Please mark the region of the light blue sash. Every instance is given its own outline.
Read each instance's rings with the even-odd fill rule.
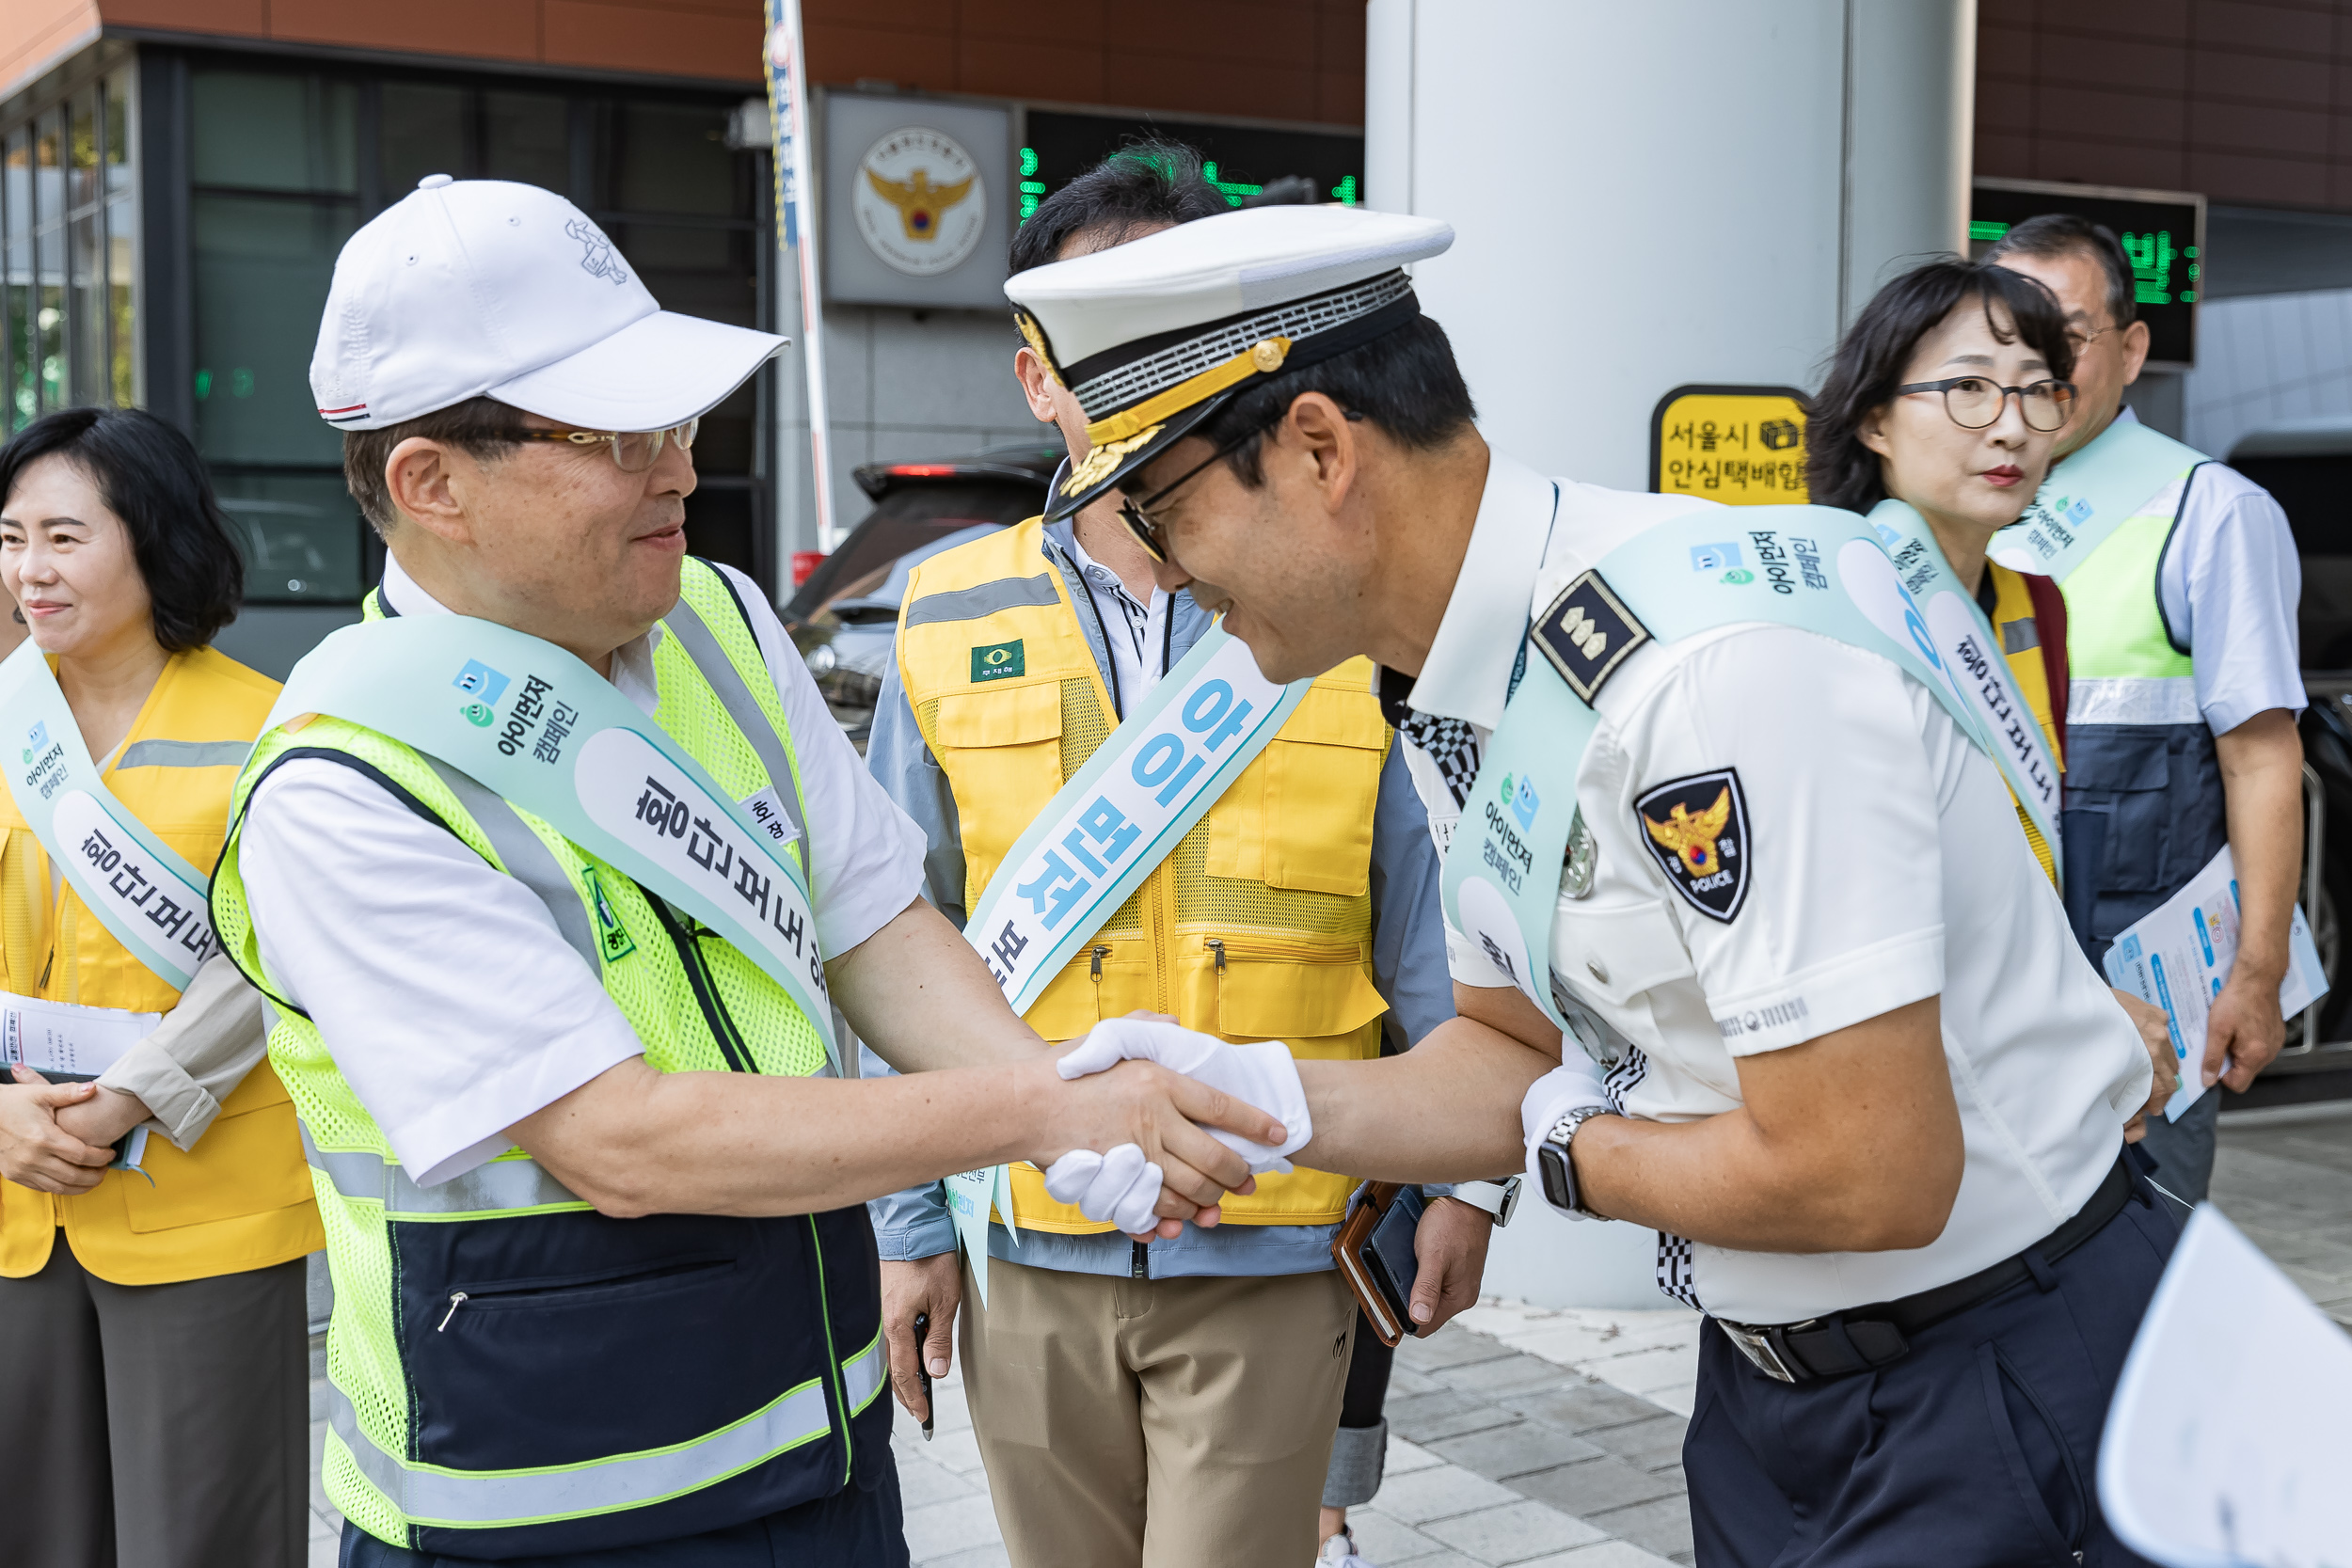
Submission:
[[[377,620],[338,629],[295,667],[267,722],[270,728],[300,714],[327,714],[373,729],[464,772],[717,932],[784,988],[821,1037],[836,1075],[841,1069],[803,857],[792,854],[795,831],[781,813],[762,819],[735,800],[664,730],[572,654],[520,631],[471,617],[437,615]],[[793,779],[772,780],[778,790],[796,788]]]
[[[1025,1013],[1071,960],[1260,753],[1304,699],[1312,680],[1279,685],[1264,679],[1247,645],[1215,626],[1110,735],[1017,840],[973,907],[963,933],[1003,989],[1015,1013]],[[947,1201],[985,1307],[988,1220],[992,1202],[1017,1240],[1009,1175],[999,1166],[948,1177]]]
[[[1571,1032],[1564,1009],[1552,994],[1549,944],[1576,802],[1577,772],[1598,719],[1553,663],[1542,633],[1570,602],[1592,603],[1594,582],[1639,623],[1632,641],[1619,641],[1626,628],[1594,620],[1573,607],[1562,621],[1581,651],[1613,659],[1639,650],[1641,635],[1666,643],[1725,625],[1763,621],[1797,626],[1887,657],[1926,686],[1973,741],[1994,755],[1974,708],[1956,689],[1928,625],[1869,522],[1851,513],[1817,506],[1712,508],[1651,528],[1613,550],[1545,610],[1529,638],[1523,676],[1491,739],[1442,868],[1441,895],[1448,917],[1565,1033]]]
[[[2054,865],[2058,863],[2061,772],[2030,705],[2017,689],[1999,636],[1974,595],[1960,583],[1923,516],[1909,504],[1889,498],[1868,515],[1893,560],[1904,588],[1919,605],[1947,670],[1977,714],[1979,724],[2012,794],[2051,849]]]
[[[0,666],[0,748],[18,752],[20,761],[6,766],[12,798],[57,873],[132,955],[174,990],[185,990],[198,968],[218,949],[208,909],[209,879],[159,839],[104,786],[45,656],[28,638]]]
[[[2208,459],[2204,454],[2136,420],[2113,423],[2095,439],[2054,467],[2021,519],[1994,535],[1991,557],[2017,570],[2049,576],[2062,583],[2122,525],[2173,482]]]

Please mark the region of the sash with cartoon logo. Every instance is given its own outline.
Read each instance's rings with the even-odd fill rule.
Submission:
[[[376,620],[339,628],[295,666],[263,729],[303,714],[328,714],[382,733],[462,771],[718,933],[783,988],[823,1040],[833,1072],[841,1071],[808,886],[793,827],[762,793],[740,804],[665,731],[574,655],[529,634],[470,616],[437,615]]]
[[[1566,1036],[1568,999],[1553,994],[1549,939],[1577,812],[1576,773],[1599,720],[1592,705],[1609,680],[1646,643],[1677,641],[1720,626],[1756,621],[1794,626],[1888,657],[1928,688],[1974,743],[1997,758],[1973,706],[1961,695],[1921,610],[1869,522],[1854,514],[1816,505],[1710,509],[1646,530],[1568,583],[1538,614],[1528,636],[1525,673],[1487,746],[1470,802],[1443,863],[1440,893],[1447,916]],[[1660,784],[1637,800],[1655,857],[1686,899],[1708,917],[1728,923],[1739,911],[1748,884],[1745,801],[1734,768]]]
[[[2115,422],[2090,442],[2055,466],[2021,519],[1994,535],[1991,558],[2014,570],[2049,576],[2062,584],[2116,530],[2171,484],[2209,459],[2202,453],[2136,420]]]
[[[45,656],[28,638],[0,666],[0,714],[8,748],[19,751],[20,762],[6,766],[9,793],[54,868],[112,935],[140,962],[173,989],[184,990],[202,963],[218,949],[208,909],[209,879],[163,842],[105,786]]]
[[[2054,876],[2062,866],[2059,846],[2061,770],[2031,707],[2015,687],[2000,638],[1977,600],[1958,580],[1924,518],[1910,504],[1889,498],[1868,515],[1895,563],[1904,588],[1921,606],[1929,629],[1959,689],[1977,711],[1979,726],[2016,801],[2051,849]]]

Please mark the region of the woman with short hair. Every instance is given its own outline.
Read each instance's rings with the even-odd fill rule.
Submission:
[[[43,417],[0,450],[0,578],[30,630],[0,668],[0,1005],[12,1013],[10,1073],[0,1073],[0,1313],[11,1344],[0,1366],[0,1474],[9,1477],[11,1503],[0,1511],[0,1561],[59,1568],[295,1565],[306,1554],[308,1371],[303,1256],[324,1244],[291,1102],[268,1064],[261,1000],[215,949],[202,893],[225,836],[230,789],[279,688],[209,646],[240,606],[242,565],[194,449],[173,428],[140,411],[79,408]]]
[[[2067,679],[2064,602],[2054,581],[1996,563],[1987,555],[1995,533],[2018,520],[2038,492],[2074,404],[2073,348],[2057,301],[2041,283],[1998,266],[1948,259],[1925,264],[1891,281],[1869,302],[1838,346],[1828,377],[1811,405],[1805,439],[1811,500],[1867,515],[1877,524],[1949,671],[2007,754],[2001,758],[2024,827],[2046,875],[2058,881],[2058,840]],[[2031,714],[2032,725],[2010,732],[2008,714],[2016,708]]]

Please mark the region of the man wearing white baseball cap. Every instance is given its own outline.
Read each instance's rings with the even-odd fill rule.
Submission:
[[[1072,1196],[1133,1230],[1198,1216],[1249,1167],[1192,1121],[1279,1147],[1282,1122],[1159,1069],[1066,1084],[971,949],[920,897],[922,838],[861,768],[765,601],[742,576],[683,556],[695,421],[784,344],[771,336],[662,312],[612,245],[572,205],[533,186],[435,177],[356,234],[339,260],[311,373],[322,416],[344,430],[347,481],[391,557],[362,625],[337,632],[298,667],[239,782],[214,903],[224,947],[276,1006],[271,1055],[299,1111],[336,1283],[325,1487],[345,1516],[344,1564],[526,1560],[538,1565],[904,1563],[871,1235],[861,1200],[968,1167],[1082,1151]],[[908,1077],[844,1084],[834,1009]]]

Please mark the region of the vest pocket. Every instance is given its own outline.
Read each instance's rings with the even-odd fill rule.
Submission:
[[[160,1136],[150,1137],[144,1167],[153,1184],[127,1172],[116,1182],[123,1196],[128,1227],[135,1232],[150,1232],[266,1212],[310,1202],[314,1196],[308,1167],[302,1161],[294,1108],[280,1087],[273,1101],[242,1113],[218,1117],[190,1152],[183,1152]]]
[[[2172,871],[2171,843],[2177,805],[2171,787],[2174,730],[2172,726],[2085,724],[2070,729],[2066,796],[2070,806],[2106,809],[2109,817],[2099,892],[2156,895],[2168,892],[2182,874]]]
[[[1216,939],[1218,945],[1210,949],[1207,974],[1214,988],[1216,1031],[1239,1039],[1284,1039],[1307,1047],[1295,1053],[1307,1056],[1354,1054],[1344,1050],[1318,1051],[1311,1043],[1323,1037],[1350,1035],[1380,1017],[1388,1006],[1366,972],[1360,950],[1355,943],[1321,945],[1247,939]]]
[[[1314,686],[1263,754],[1212,809],[1206,871],[1213,876],[1259,880],[1271,887],[1355,897],[1367,894],[1374,816],[1389,733],[1375,705],[1363,691]]]
[[[947,693],[940,698],[931,740],[935,757],[946,774],[958,803],[966,855],[966,908],[978,899],[1004,855],[1029,823],[1022,810],[1036,811],[1061,788],[1061,684],[1051,681],[1014,688]]]

